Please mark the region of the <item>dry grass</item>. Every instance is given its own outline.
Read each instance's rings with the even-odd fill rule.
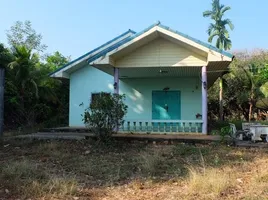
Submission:
[[[81,199],[160,199],[237,199],[267,199],[268,193],[268,149],[252,149],[234,148],[216,144],[195,146],[183,144],[171,145],[136,143],[129,143],[119,142],[109,146],[85,141],[48,141],[11,140],[0,142],[0,199],[28,199],[72,199],[77,196]]]
[[[1,178],[4,179],[8,180],[9,179],[15,180],[30,179],[40,180],[46,178],[47,174],[38,167],[38,165],[28,160],[24,160],[18,161],[14,160],[16,161],[11,161],[3,164],[1,167]]]
[[[146,173],[150,175],[153,176],[157,175],[157,171],[158,172],[162,162],[164,161],[162,156],[160,150],[157,149],[157,150],[152,153],[146,152],[147,151],[143,152],[140,153],[140,157],[137,160],[137,165],[139,162],[140,170]]]
[[[32,181],[30,184],[23,188],[25,198],[26,197],[37,197],[35,198],[41,197],[46,199],[57,198],[67,198],[71,196],[71,195],[75,195],[78,190],[78,184],[76,180],[75,179],[61,178],[52,178],[46,182],[44,182]]]
[[[205,196],[206,198],[210,198],[215,199],[229,189],[232,189],[235,185],[236,180],[233,175],[233,171],[229,169],[223,169],[225,170],[220,169],[216,169],[210,168],[212,169],[207,169],[203,172],[200,172],[195,169],[190,169],[189,172],[189,176],[186,184],[188,188],[188,195],[191,196],[200,196],[200,194],[202,194],[201,196]]]
[[[74,179],[70,179],[67,177],[63,178],[59,178],[52,174],[52,175],[48,174],[41,165],[37,164],[33,161],[25,159],[17,161],[10,161],[0,166],[0,179],[2,183],[5,187],[5,193],[9,194],[10,193],[18,193],[21,198],[34,197],[42,197],[46,198],[55,197],[60,197],[74,194],[77,189],[77,181]]]
[[[250,187],[245,190],[243,194],[245,197],[245,199],[268,199],[268,159],[266,156],[266,159],[259,158],[255,160],[254,165],[252,164],[248,166],[244,166],[244,170],[247,171],[246,176],[244,176],[240,175],[242,180],[242,184],[248,185]]]

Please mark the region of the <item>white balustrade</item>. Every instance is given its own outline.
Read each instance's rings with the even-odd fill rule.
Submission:
[[[186,132],[193,133],[201,133],[202,131],[202,125],[203,121],[201,120],[125,120],[122,126],[120,127],[119,132],[148,133],[163,133],[161,134],[170,133],[188,133]]]

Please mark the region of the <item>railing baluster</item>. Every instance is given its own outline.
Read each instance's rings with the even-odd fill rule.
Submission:
[[[119,125],[119,132],[121,128],[122,131],[124,131],[124,126],[125,122],[124,121],[121,125],[120,127]]]
[[[182,132],[185,132],[185,122],[183,122],[182,125]]]
[[[127,124],[127,129],[130,133],[130,121],[128,121]]]
[[[140,132],[142,132],[142,122],[139,122],[140,128]]]
[[[192,132],[192,124],[193,123],[189,122],[189,132]]]
[[[134,127],[132,128],[134,128],[134,132],[136,132],[136,122],[134,121],[133,123]]]

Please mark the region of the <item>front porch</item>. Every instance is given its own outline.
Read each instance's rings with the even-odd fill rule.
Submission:
[[[143,68],[132,68],[128,69],[124,68],[114,68],[114,73],[111,73],[114,77],[113,89],[115,94],[124,94],[126,97],[126,104],[128,107],[128,111],[124,120],[124,124],[117,129],[121,133],[135,133],[140,134],[144,133],[157,134],[199,133],[207,134],[207,81],[206,66],[194,67],[175,67],[177,68],[171,67]],[[209,76],[210,80],[215,78],[214,74],[213,76]],[[112,68],[108,67],[106,69],[109,70]],[[105,67],[101,69],[105,71]]]
[[[124,94],[126,98],[125,102],[128,107],[127,115],[125,116],[124,123],[119,130],[123,132],[156,133],[173,133],[188,132],[201,133],[203,121],[202,118],[202,101],[201,82],[198,77],[198,73],[196,73],[194,77],[188,76],[184,73],[180,73],[183,69],[174,69],[172,70],[182,75],[172,76],[173,73],[163,75],[165,76],[154,77],[140,78],[133,78],[129,72],[128,78],[120,78],[116,85],[119,90],[119,94]],[[156,70],[153,74],[151,69],[151,76],[158,75]],[[170,68],[161,68],[166,70]]]

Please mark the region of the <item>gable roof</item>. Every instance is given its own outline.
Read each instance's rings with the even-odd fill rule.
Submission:
[[[117,49],[123,45],[131,41],[147,32],[156,26],[176,34],[177,35],[187,39],[201,46],[225,56],[231,59],[234,57],[231,53],[221,50],[215,47],[208,43],[203,42],[186,34],[180,32],[172,29],[167,26],[163,25],[159,22],[158,22],[154,24],[153,24],[142,31],[137,33],[134,31],[130,29],[126,32],[95,49],[72,61],[61,67],[55,71],[50,74],[51,77],[57,77],[59,76],[55,76],[57,72],[64,71],[70,68],[70,66],[77,62],[81,61],[85,59],[86,59],[87,63],[91,63],[99,58],[104,56],[108,53],[112,51]]]

